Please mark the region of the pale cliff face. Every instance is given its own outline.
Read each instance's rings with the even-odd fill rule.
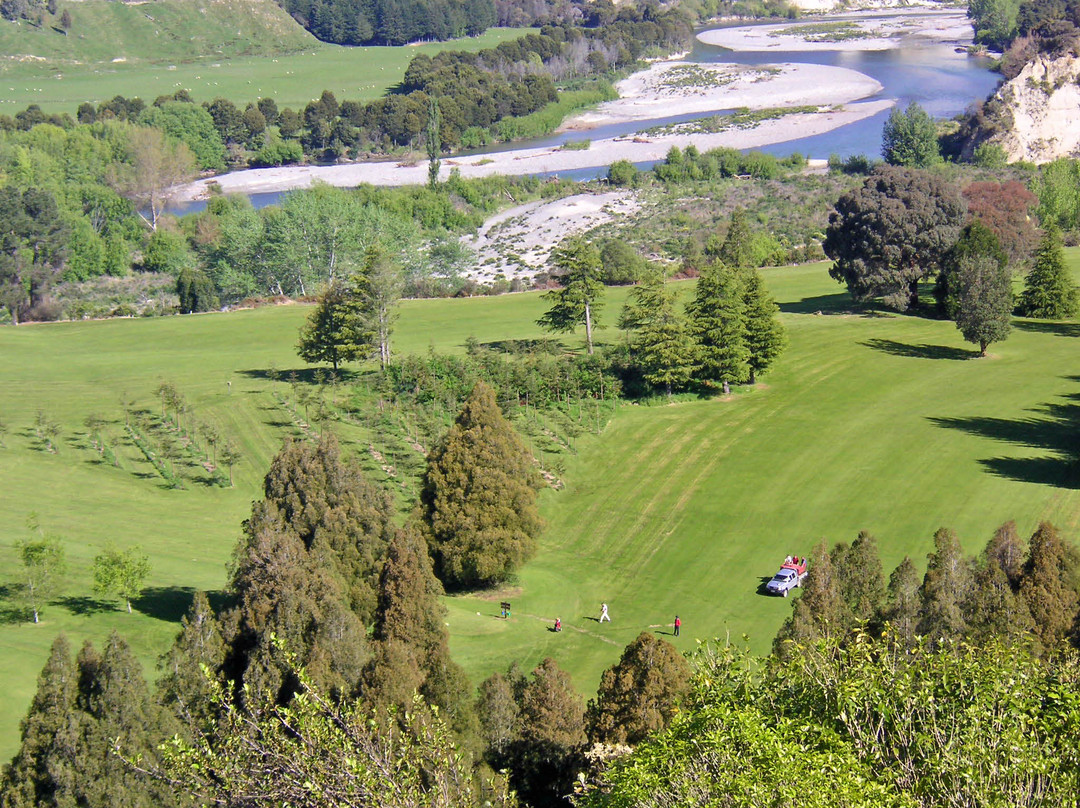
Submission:
[[[1004,148],[1010,161],[1023,160],[1040,164],[1062,157],[1080,157],[1080,58],[1071,53],[1055,58],[1041,55],[1024,67],[1020,74],[998,90],[997,97],[1002,100],[1012,119],[1009,131],[991,138],[991,142],[999,144]]]

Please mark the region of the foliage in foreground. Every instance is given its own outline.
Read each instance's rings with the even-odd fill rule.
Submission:
[[[1048,663],[994,641],[979,645],[949,645],[936,649],[921,643],[908,652],[858,633],[845,642],[833,637],[802,646],[794,653],[759,663],[731,647],[707,646],[697,654],[692,697],[669,729],[619,760],[576,803],[583,808],[700,804],[846,806],[1054,806],[1074,803],[1080,776],[1075,738],[1080,727],[1080,665],[1073,655]]]

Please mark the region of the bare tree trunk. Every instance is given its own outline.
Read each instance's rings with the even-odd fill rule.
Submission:
[[[590,303],[586,300],[585,307],[585,319],[587,342],[587,353],[592,356],[593,353],[592,329],[591,314],[591,310]]]

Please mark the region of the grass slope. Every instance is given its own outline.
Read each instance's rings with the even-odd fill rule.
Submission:
[[[0,22],[0,113],[14,114],[33,102],[48,112],[73,112],[84,100],[98,103],[118,95],[140,96],[149,103],[158,96],[186,88],[199,103],[223,96],[240,104],[270,95],[282,106],[301,107],[327,88],[343,99],[371,100],[400,80],[409,61],[418,51],[432,55],[446,49],[478,50],[521,35],[524,29],[493,29],[476,38],[416,46],[351,48],[320,43],[271,0],[161,0],[151,3],[128,4],[106,0],[89,0],[68,5],[74,23],[66,36],[53,18],[39,28],[26,23]]]
[[[695,637],[749,634],[755,649],[764,650],[790,603],[757,595],[757,587],[786,553],[806,553],[817,539],[851,540],[861,528],[876,533],[888,566],[908,554],[921,564],[936,526],[955,526],[970,553],[978,550],[999,523],[1013,517],[1028,532],[1039,518],[1053,518],[1074,538],[1080,513],[1074,470],[1062,455],[1075,439],[1075,324],[1022,323],[990,360],[975,360],[951,324],[904,316],[852,314],[822,265],[767,271],[766,278],[783,305],[792,347],[763,385],[722,400],[682,400],[670,406],[625,406],[600,437],[582,438],[565,471],[566,490],[543,492],[542,507],[549,524],[540,552],[509,593],[448,599],[453,652],[476,680],[516,659],[525,666],[554,655],[587,693],[630,640],[642,629],[666,631],[677,610],[685,622],[680,647],[691,648]],[[148,672],[171,639],[193,589],[220,589],[234,543],[270,459],[291,428],[264,371],[299,369],[293,348],[306,308],[290,306],[229,314],[0,328],[0,418],[9,428],[0,457],[0,554],[10,575],[16,569],[10,546],[23,535],[27,513],[37,510],[45,529],[65,537],[69,563],[65,591],[37,626],[18,621],[0,598],[0,680],[7,696],[0,705],[0,760],[13,754],[21,719],[54,635],[63,630],[75,646],[87,638],[99,642],[115,627],[129,638]],[[215,420],[243,449],[235,488],[166,489],[134,447],[122,440],[122,396],[156,410],[155,387],[164,378],[176,384],[202,421]],[[399,351],[461,350],[470,334],[482,341],[537,336],[538,294],[473,299],[405,303],[395,340]],[[111,541],[122,547],[140,543],[152,558],[151,588],[132,614],[90,598],[90,565],[98,547]],[[122,467],[102,466],[86,443],[82,420],[92,412],[104,415]],[[38,407],[64,426],[58,455],[36,449],[32,426]],[[366,462],[367,436],[356,427],[340,427],[343,444]],[[511,621],[494,617],[503,596],[515,603]],[[614,623],[594,623],[601,599],[609,602]],[[608,322],[625,299],[625,290],[609,292]],[[563,618],[564,633],[546,631],[555,616]],[[1074,269],[1080,269],[1080,252],[1069,251]],[[599,338],[619,339],[613,328]]]

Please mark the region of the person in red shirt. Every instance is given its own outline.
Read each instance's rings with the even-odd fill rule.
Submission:
[[[674,621],[674,636],[680,636],[681,620],[677,614]]]

